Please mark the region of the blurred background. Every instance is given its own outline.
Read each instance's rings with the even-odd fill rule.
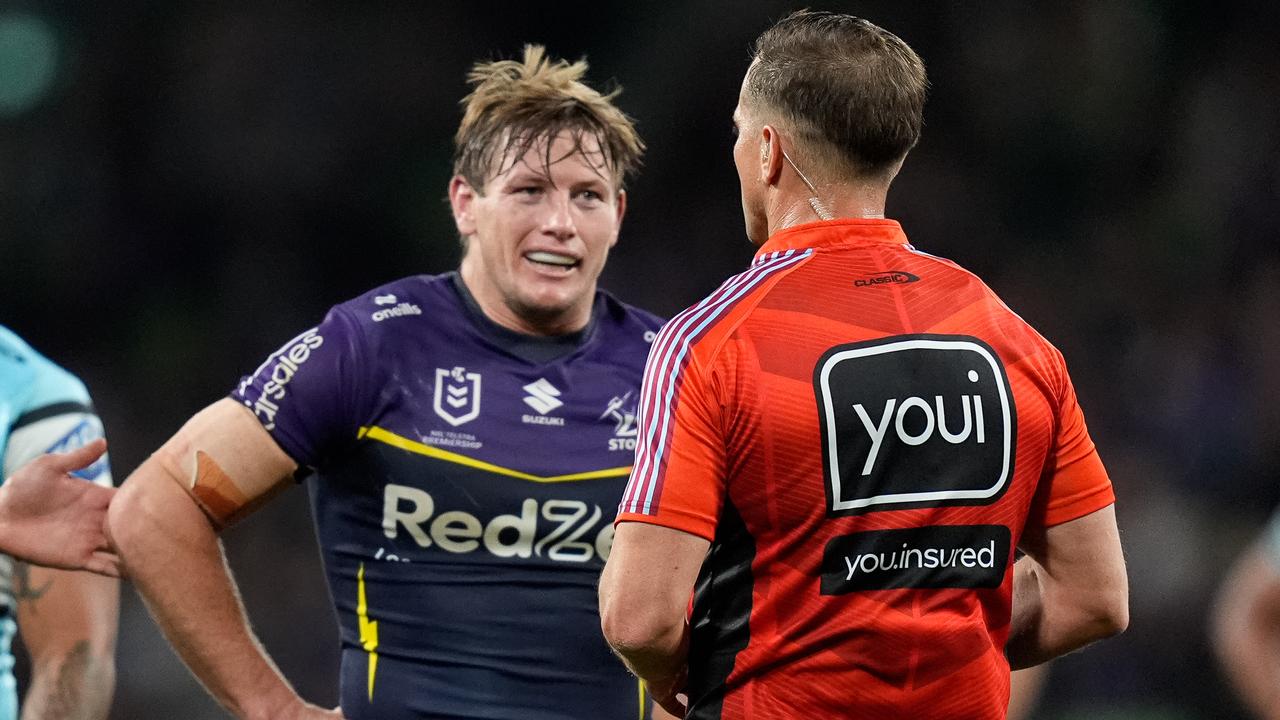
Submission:
[[[622,299],[670,316],[749,263],[731,158],[730,119],[752,38],[796,5],[768,0],[681,3],[380,3],[14,2],[0,0],[0,321],[86,380],[108,429],[116,478],[121,480],[192,413],[225,393],[280,343],[318,321],[329,306],[399,276],[451,270],[460,255],[444,197],[465,70],[477,59],[515,56],[524,42],[543,42],[559,56],[590,58],[592,82],[622,84],[621,101],[650,147],[642,173],[630,186],[629,214],[603,283]],[[1124,636],[1055,662],[1038,718],[1191,718],[1241,716],[1206,648],[1205,616],[1216,582],[1280,498],[1280,3],[1082,0],[1068,4],[851,2],[820,5],[865,16],[905,38],[926,60],[933,85],[924,135],[890,194],[889,209],[918,247],[972,269],[1065,353],[1096,441],[1113,476],[1132,583],[1132,625]],[[224,536],[254,625],[287,676],[314,702],[335,703],[337,637],[301,487]],[[169,650],[130,587],[125,586],[114,719],[224,718]]]

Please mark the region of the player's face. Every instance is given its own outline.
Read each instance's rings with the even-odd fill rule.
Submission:
[[[488,317],[508,328],[530,334],[558,334],[579,330],[589,321],[597,279],[617,238],[625,208],[625,193],[618,189],[608,169],[599,164],[600,148],[597,138],[584,136],[580,152],[567,133],[552,139],[549,154],[546,141],[535,143],[525,156],[513,163],[508,158],[496,164],[503,172],[490,178],[480,194],[459,176],[451,182],[450,196],[458,229],[469,241],[460,269],[464,282]],[[553,162],[546,168],[546,157]]]
[[[733,125],[736,138],[733,150],[733,156],[740,183],[742,207],[747,236],[753,244],[760,245],[768,239],[768,224],[765,212],[767,183],[763,181],[761,170],[761,136],[762,123],[752,110],[752,103],[746,93],[745,82],[733,115]]]

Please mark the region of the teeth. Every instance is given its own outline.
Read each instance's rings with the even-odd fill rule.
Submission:
[[[526,254],[527,258],[535,262],[571,267],[577,264],[577,260],[568,256],[542,251],[537,251]]]

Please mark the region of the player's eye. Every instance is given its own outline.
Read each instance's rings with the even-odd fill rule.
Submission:
[[[515,189],[515,193],[532,197],[542,193],[542,188],[538,186],[531,186],[522,186]]]

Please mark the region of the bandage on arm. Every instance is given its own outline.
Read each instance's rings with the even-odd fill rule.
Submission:
[[[218,531],[244,518],[287,487],[297,464],[282,450],[249,409],[230,399],[223,399],[209,406],[195,415],[151,457],[169,477],[182,486]]]
[[[266,654],[250,628],[215,531],[243,517],[287,485],[295,465],[245,407],[225,398],[198,413],[124,482],[108,509],[108,535],[134,585],[173,648],[210,693],[236,717],[250,720],[287,717],[303,703]]]

